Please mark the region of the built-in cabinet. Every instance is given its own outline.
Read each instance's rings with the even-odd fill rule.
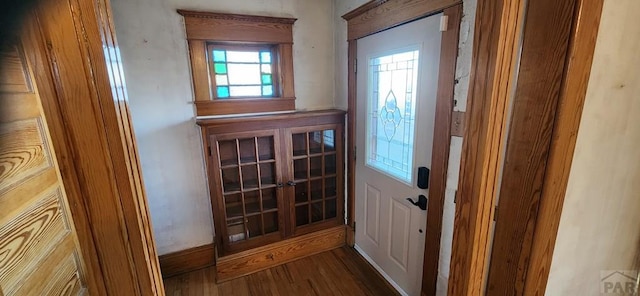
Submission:
[[[336,110],[301,112],[285,114],[232,118],[199,120],[198,124],[202,127],[215,229],[218,256],[225,256],[344,224],[343,212],[344,198],[344,112]]]

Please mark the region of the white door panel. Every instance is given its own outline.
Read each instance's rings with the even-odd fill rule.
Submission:
[[[366,188],[365,194],[364,198],[365,198],[364,204],[367,210],[364,214],[365,215],[364,220],[366,221],[364,225],[367,236],[371,243],[377,247],[379,244],[380,229],[378,221],[380,221],[380,191],[376,188],[368,184],[365,184]]]
[[[409,246],[409,236],[410,224],[411,210],[408,206],[401,203],[394,199],[391,199],[391,229],[395,230],[390,232],[389,239],[389,255],[392,260],[402,271],[406,272],[408,268]]]
[[[419,195],[428,195],[428,190],[416,188],[417,167],[430,167],[434,128],[438,70],[440,55],[441,34],[439,30],[441,13],[372,35],[358,40],[357,82],[356,195],[356,248],[366,256],[401,293],[408,295],[420,295],[426,220],[426,212],[410,203],[407,198],[417,200]]]

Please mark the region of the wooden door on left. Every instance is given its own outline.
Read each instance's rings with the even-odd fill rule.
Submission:
[[[16,41],[9,45],[3,45],[0,49],[0,226],[0,295],[72,295],[83,294],[87,292],[83,260],[56,158],[43,112],[39,93],[33,79],[33,72],[39,69],[28,63],[22,42]]]

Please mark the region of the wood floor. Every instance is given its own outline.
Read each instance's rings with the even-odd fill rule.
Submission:
[[[215,283],[215,266],[164,279],[164,283],[167,296],[228,295],[239,296],[252,295],[256,296],[271,295],[293,295],[297,296],[308,295],[385,295],[398,295],[378,273],[358,254],[352,248],[344,247],[315,255],[237,279],[218,284]]]

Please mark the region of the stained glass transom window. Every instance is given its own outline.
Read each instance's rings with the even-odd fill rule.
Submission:
[[[404,52],[376,57],[369,59],[369,80],[367,120],[366,161],[367,165],[401,181],[411,184],[413,169],[417,82],[419,53],[418,49]]]
[[[216,98],[221,99],[255,97],[274,97],[274,77],[272,69],[272,53],[269,49],[241,50],[231,50],[213,47],[211,54],[213,58],[213,69],[216,88]]]

